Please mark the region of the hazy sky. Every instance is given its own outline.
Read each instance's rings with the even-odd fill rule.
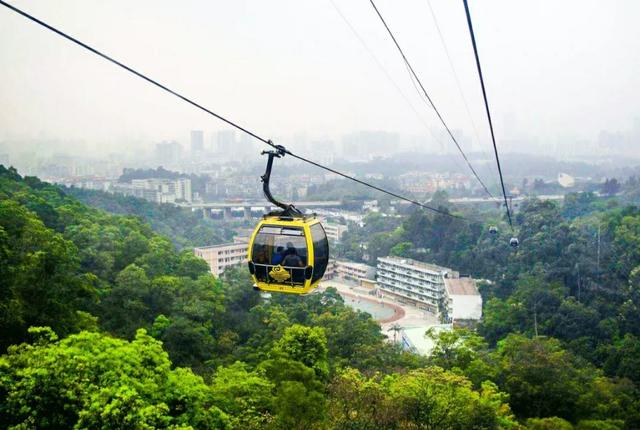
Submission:
[[[334,137],[354,130],[382,130],[427,135],[424,122],[439,131],[435,117],[420,100],[394,47],[367,0],[334,0],[420,114],[416,114],[343,21],[330,0],[127,1],[123,0],[10,0],[23,9],[267,137],[289,136],[303,131],[312,137]],[[563,138],[595,140],[600,130],[627,131],[640,114],[640,0],[469,0],[499,141],[517,134],[551,142]],[[190,128],[208,132],[224,128],[223,124],[0,6],[0,140],[44,137],[91,142],[88,148],[123,148],[125,142],[146,142],[174,138],[187,142]],[[473,131],[430,14],[428,0],[376,0],[379,7],[450,126],[471,135]],[[481,138],[488,138],[481,97],[461,0],[431,0]]]

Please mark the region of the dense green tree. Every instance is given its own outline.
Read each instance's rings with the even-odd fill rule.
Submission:
[[[115,334],[125,337],[131,337],[138,328],[154,320],[145,299],[151,287],[151,283],[144,270],[135,264],[130,264],[117,275],[114,285],[106,297],[102,300],[100,317],[105,328]]]
[[[368,379],[355,370],[349,368],[337,375],[330,387],[330,399],[329,412],[335,429],[380,429],[415,428],[435,430],[440,429],[505,429],[514,428],[516,425],[505,402],[506,396],[489,383],[485,384],[480,392],[471,389],[471,383],[463,377],[452,374],[437,367],[431,367],[385,377],[378,375]]]
[[[500,387],[510,395],[510,403],[515,413],[522,418],[556,416],[572,421],[577,417],[577,404],[580,397],[585,391],[597,372],[594,368],[562,348],[556,339],[540,338],[531,339],[518,335],[510,335],[498,343],[498,347],[493,355],[499,370],[497,380]]]
[[[583,429],[640,428],[639,378],[640,300],[639,208],[611,205],[589,193],[566,197],[564,205],[532,199],[521,204],[514,220],[522,245],[516,252],[508,246],[509,231],[505,220],[492,210],[486,225],[410,209],[405,217],[369,214],[361,226],[352,224],[339,251],[350,258],[371,262],[390,253],[444,265],[480,278],[485,305],[478,332],[463,330],[431,334],[436,345],[431,357],[419,357],[385,341],[379,326],[369,315],[349,308],[334,289],[305,296],[274,295],[266,300],[253,290],[246,268],[230,269],[218,280],[190,250],[175,249],[206,238],[228,236],[228,231],[181,209],[118,196],[71,190],[94,204],[125,215],[113,215],[86,206],[54,186],[0,167],[0,340],[6,346],[26,340],[29,325],[50,325],[63,337],[86,328],[132,339],[139,328],[147,328],[157,341],[143,335],[157,351],[160,342],[175,366],[188,366],[192,370],[176,369],[165,378],[158,376],[170,362],[129,356],[146,349],[138,343],[141,333],[130,343],[94,333],[83,333],[58,342],[48,330],[34,330],[35,343],[14,347],[0,361],[0,399],[15,399],[1,404],[2,425],[38,426],[34,422],[75,422],[80,427],[192,427],[402,429],[433,428],[514,428],[507,401],[529,426],[571,425]],[[67,376],[74,370],[82,379],[85,367],[106,376],[85,391],[85,381]],[[36,377],[44,377],[48,403],[36,405]],[[104,360],[102,368],[88,361],[95,356]],[[489,234],[488,225],[498,225],[498,234]],[[469,210],[464,214],[472,220],[481,214]],[[193,371],[210,381],[208,388]],[[83,336],[100,346],[92,349]],[[69,379],[75,388],[60,382]],[[171,388],[177,395],[162,394]]]
[[[526,421],[527,429],[532,430],[572,430],[574,429],[573,425],[569,422],[561,418],[557,417],[546,417],[544,418],[530,418]]]
[[[472,381],[475,387],[480,387],[483,381],[496,379],[496,370],[489,355],[489,350],[488,345],[484,338],[470,330],[466,329],[455,329],[451,331],[445,330],[437,332],[432,329],[426,333],[432,339],[434,343],[430,358],[432,363],[447,370],[461,371],[468,379]]]
[[[640,340],[632,334],[626,334],[622,339],[618,339],[607,348],[608,350],[607,358],[604,364],[604,369],[610,374],[622,377],[626,377],[636,382],[640,382]]]
[[[237,362],[227,367],[221,367],[216,370],[211,386],[216,405],[229,415],[235,428],[244,429],[263,429],[274,423],[273,411],[275,406],[273,396],[274,384],[266,378],[264,370],[250,371],[245,363]]]
[[[152,227],[154,231],[170,238],[175,245],[182,247],[200,246],[217,244],[232,238],[233,230],[228,226],[226,221],[218,221],[205,218],[198,212],[168,204],[160,204],[149,202],[144,199],[99,191],[73,188],[64,188],[65,193],[77,198],[84,203],[115,214],[128,215],[132,218],[142,219]]]
[[[329,369],[327,355],[328,351],[326,335],[323,329],[318,327],[307,327],[296,324],[286,329],[282,337],[274,344],[273,353],[277,356],[284,356],[302,363],[315,371],[317,376],[321,378],[327,378]]]
[[[630,274],[632,270],[640,264],[640,216],[625,216],[621,221],[619,225],[615,228],[614,245],[617,255],[616,268],[620,274],[626,277]]]
[[[617,179],[615,178],[610,178],[612,179],[607,178],[603,184],[601,189],[602,193],[608,195],[608,196],[612,196],[616,195],[619,191],[621,187],[621,186]]]
[[[597,201],[597,196],[592,192],[580,192],[576,193],[569,193],[564,196],[564,203],[562,212],[565,217],[571,219],[588,214],[589,213],[596,209],[595,204]]]
[[[54,333],[46,328],[31,331],[40,337],[36,343],[11,347],[8,354],[0,358],[0,426],[19,428],[184,428],[188,426],[205,429],[217,428],[224,429],[229,428],[229,418],[216,405],[213,394],[200,377],[185,369],[171,369],[171,364],[161,344],[140,330],[132,343],[96,333],[83,332],[59,341]]]
[[[81,322],[76,310],[82,300],[90,297],[93,293],[89,278],[79,273],[77,249],[73,244],[48,228],[30,211],[11,200],[0,200],[0,263],[2,275],[0,279],[0,350],[4,350],[10,344],[19,342],[24,339],[29,325],[49,325],[65,335],[78,329]]]
[[[288,429],[292,428],[298,429],[321,428],[320,423],[325,419],[325,398],[323,392],[324,386],[322,381],[313,369],[298,361],[285,357],[279,357],[263,361],[258,367],[259,371],[264,373],[275,385],[273,395],[275,422],[276,428]]]

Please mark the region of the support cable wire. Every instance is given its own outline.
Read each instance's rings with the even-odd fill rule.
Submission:
[[[415,200],[382,188],[303,157],[293,153],[282,146],[274,144],[271,140],[266,139],[230,120],[210,110],[181,94],[171,89],[164,85],[105,54],[39,19],[4,1],[0,0],[0,4],[47,29],[72,42],[112,63],[163,90],[175,96],[197,108],[213,116],[227,124],[245,133],[259,141],[273,148],[289,155],[301,161],[325,170],[398,199],[402,200],[439,214],[470,222],[468,218],[426,205]]]
[[[463,91],[461,83],[449,50],[442,32],[435,12],[432,6],[431,0],[427,0],[427,4],[442,46],[446,55],[462,101],[464,105],[467,116],[470,122],[477,142],[483,154],[487,159],[491,158],[489,154],[482,146],[482,141],[479,136],[479,133],[472,115],[470,111],[469,105]],[[494,186],[497,188],[497,184],[495,180],[494,172],[490,168],[488,170]]]
[[[494,152],[500,179],[505,208],[510,226],[513,232],[513,226],[511,213],[507,198],[500,161],[496,143],[493,125],[485,86],[475,37],[470,13],[467,0],[463,0],[470,35],[475,57],[476,64],[482,91],[484,103],[489,125]]]
[[[373,0],[369,0],[372,6],[391,38],[402,57],[412,76],[416,80],[429,104],[434,111],[450,137],[463,157],[469,168],[487,194],[493,199],[495,198],[479,176],[455,137],[446,123],[444,119],[414,70],[396,39],[393,33],[378,9]]]
[[[437,135],[433,129],[418,112],[416,108],[388,71],[383,64],[344,14],[337,5],[334,0],[329,0],[333,7],[352,33],[367,52],[381,71],[399,94],[418,119],[451,162],[460,168],[461,172],[465,170],[458,157],[454,157],[449,151],[447,151],[441,137]],[[413,86],[421,101],[426,102],[422,93],[419,89],[407,66],[411,81]]]

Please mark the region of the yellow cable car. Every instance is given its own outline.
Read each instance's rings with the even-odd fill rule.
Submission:
[[[307,218],[277,216],[266,216],[258,225],[252,236],[249,248],[249,269],[257,288],[263,291],[295,293],[300,294],[308,293],[317,286],[325,271],[328,263],[329,249],[326,234],[319,220],[314,217]]]
[[[268,200],[283,210],[266,214],[253,231],[248,252],[248,266],[256,288],[266,292],[279,292],[299,294],[305,294],[317,287],[327,267],[329,258],[329,248],[326,234],[320,222],[315,216],[305,216],[292,205],[286,205],[274,199],[269,190],[269,181],[274,157],[279,158],[287,152],[281,147],[276,151],[262,152],[269,155],[266,172],[262,177],[264,193]]]

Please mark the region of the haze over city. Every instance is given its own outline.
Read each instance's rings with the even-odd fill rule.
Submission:
[[[305,150],[315,142],[343,140],[343,136],[364,131],[382,131],[399,135],[406,148],[454,152],[432,110],[421,101],[399,56],[367,2],[236,1],[220,2],[186,1],[177,9],[172,2],[16,1],[16,5],[176,89],[262,135]],[[498,141],[504,151],[592,155],[620,151],[638,157],[640,91],[640,29],[635,20],[640,14],[640,3],[630,0],[602,1],[520,2],[491,0],[471,5]],[[100,157],[110,153],[148,151],[161,140],[174,140],[189,146],[189,130],[202,129],[208,135],[226,128],[223,124],[5,9],[0,16],[0,152],[78,153]],[[460,135],[467,151],[490,150],[490,142],[462,3],[431,0],[481,142],[477,141],[426,1],[394,2],[387,0],[378,4],[449,125]],[[369,53],[339,14],[343,15],[369,47]],[[435,142],[428,126],[441,141]]]

